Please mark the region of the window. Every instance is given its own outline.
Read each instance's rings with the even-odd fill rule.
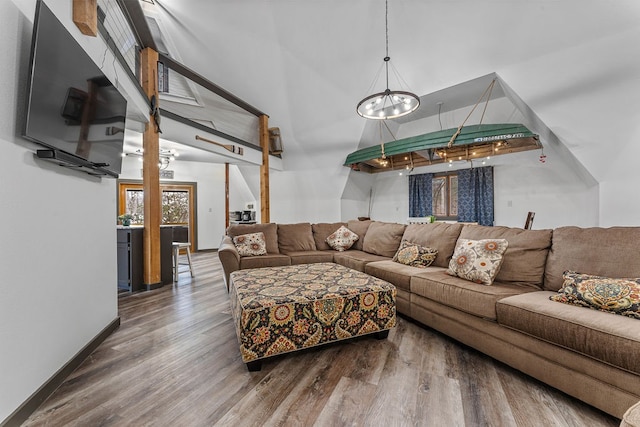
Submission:
[[[432,180],[432,213],[439,219],[447,219],[456,220],[458,213],[458,179],[457,174],[448,174],[446,175],[434,176]]]
[[[195,196],[196,186],[192,183],[187,183],[183,184],[161,184],[162,200],[162,225],[171,225],[175,226],[180,225],[188,227],[188,233],[190,242],[192,242],[192,250],[195,250]],[[138,182],[119,182],[119,205],[118,210],[119,214],[130,213],[132,217],[131,225],[144,225],[144,204],[143,185]]]

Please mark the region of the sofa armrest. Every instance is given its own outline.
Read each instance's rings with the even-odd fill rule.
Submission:
[[[221,262],[223,268],[225,285],[227,286],[227,290],[229,290],[229,277],[232,272],[240,269],[240,256],[231,238],[231,237],[225,235],[223,238],[218,251],[218,256]]]

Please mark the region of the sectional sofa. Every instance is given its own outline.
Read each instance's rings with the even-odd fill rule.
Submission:
[[[516,228],[441,223],[405,225],[375,221],[350,221],[345,223],[236,225],[229,227],[218,251],[227,284],[231,272],[239,269],[321,262],[334,262],[392,283],[397,289],[397,311],[612,415],[621,418],[627,409],[640,399],[640,320],[628,317],[549,300],[563,285],[563,274],[566,270],[612,278],[640,278],[640,251],[636,250],[640,237],[640,227],[587,228],[563,227],[552,230],[527,230]],[[493,284],[488,286],[446,274],[459,239],[506,239],[508,246]],[[403,239],[438,251],[433,263],[424,269],[392,261]],[[266,241],[267,255],[240,257],[232,237],[262,231]],[[325,238],[344,225],[359,236],[352,248],[341,252],[331,249]]]

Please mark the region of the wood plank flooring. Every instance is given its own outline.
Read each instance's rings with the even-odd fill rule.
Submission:
[[[260,372],[248,372],[240,357],[221,268],[216,252],[193,254],[195,278],[183,273],[177,285],[119,297],[122,326],[105,341],[27,421],[24,426],[402,426],[618,426],[618,420],[427,328],[402,318],[386,340],[363,337],[266,360]]]

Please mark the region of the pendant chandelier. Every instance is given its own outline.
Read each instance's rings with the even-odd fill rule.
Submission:
[[[403,80],[390,62],[389,51],[388,22],[388,0],[385,0],[385,25],[386,47],[386,55],[384,58],[384,63],[386,79],[386,88],[384,91],[370,95],[366,97],[357,104],[357,113],[364,118],[380,120],[392,119],[404,116],[416,110],[420,104],[420,100],[418,96],[408,91],[402,90],[393,90],[389,89],[389,67],[390,65],[399,84]],[[379,71],[372,85],[373,88],[377,82]]]

